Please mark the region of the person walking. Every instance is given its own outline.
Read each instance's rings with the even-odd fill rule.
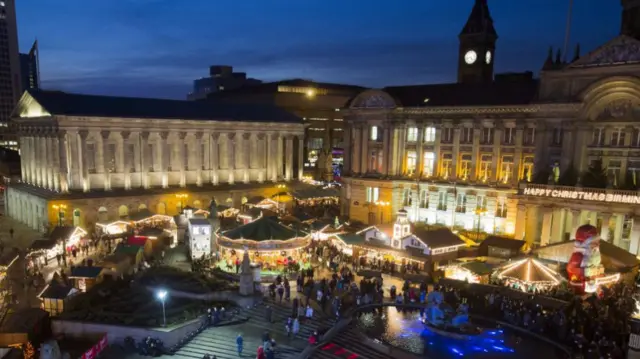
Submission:
[[[292,330],[293,334],[294,339],[297,335],[300,329],[300,323],[298,318],[295,318],[293,321],[293,322]]]
[[[289,317],[285,325],[285,329],[286,331],[287,337],[291,337],[290,336],[292,329],[292,323],[293,325],[292,319],[293,318]]]
[[[286,280],[285,279],[284,284],[285,299],[287,302],[290,301],[291,294],[291,290],[290,285],[288,280]]]
[[[266,322],[271,323],[272,323],[272,309],[271,307],[267,305],[265,309],[265,318]]]
[[[238,356],[242,356],[243,346],[243,338],[241,334],[240,333],[237,335],[236,342],[237,346]]]

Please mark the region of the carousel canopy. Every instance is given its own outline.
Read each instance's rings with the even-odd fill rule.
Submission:
[[[527,258],[512,262],[511,262],[500,267],[497,271],[498,277],[507,278],[529,283],[550,282],[558,284],[562,279],[560,275],[546,266],[542,263],[532,258]]]
[[[222,236],[232,239],[245,239],[257,241],[274,240],[287,240],[298,237],[303,236],[303,234],[279,223],[274,220],[274,218],[263,216],[257,220],[230,230],[223,232]]]

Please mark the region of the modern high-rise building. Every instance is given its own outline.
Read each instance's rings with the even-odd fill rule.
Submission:
[[[202,100],[207,98],[208,94],[237,89],[242,87],[260,84],[263,82],[262,81],[247,77],[246,73],[242,72],[234,72],[232,66],[224,65],[214,65],[210,67],[210,76],[194,80],[193,91],[187,95],[187,100]]]
[[[8,131],[8,127],[12,111],[21,94],[21,76],[19,54],[17,28],[15,5],[15,0],[4,0],[0,2],[0,146],[10,146],[17,143]]]
[[[30,89],[40,89],[39,76],[39,56],[38,43],[36,39],[28,53],[20,53],[21,84],[23,90]]]

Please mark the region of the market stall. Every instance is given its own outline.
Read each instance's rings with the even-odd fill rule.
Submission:
[[[334,205],[338,203],[340,195],[340,191],[338,187],[324,186],[325,187],[316,186],[316,187],[297,189],[291,194],[292,196],[300,206]]]
[[[88,234],[85,230],[79,227],[65,226],[56,226],[47,238],[35,240],[30,247],[28,254],[28,256],[34,260],[40,259],[45,262],[56,258],[57,255],[62,255],[66,249],[69,252],[80,246],[82,239]]]
[[[495,268],[496,267],[485,262],[477,261],[470,261],[463,263],[459,263],[443,267],[445,278],[463,281],[470,283],[476,283],[487,284]]]
[[[303,262],[308,260],[307,248],[311,241],[310,235],[305,232],[297,231],[279,223],[276,218],[263,216],[252,222],[218,234],[217,241],[222,257],[223,269],[231,269],[236,261],[241,261],[244,251],[248,250],[253,263],[262,265],[263,270],[280,270],[287,266],[290,261]]]
[[[173,217],[165,215],[155,214],[147,209],[143,209],[131,215],[131,225],[133,226],[135,235],[142,235],[143,231],[147,230],[150,228],[154,228],[162,230],[168,236],[171,238],[171,245],[172,247],[176,245],[177,237],[177,226]]]
[[[498,268],[494,273],[495,278],[503,282],[505,286],[527,292],[534,290],[547,290],[559,285],[564,280],[558,273],[551,269],[541,262],[531,257],[509,262]]]
[[[131,223],[126,221],[119,220],[112,222],[96,223],[96,226],[100,234],[103,234],[111,236],[115,236],[123,234],[127,232]]]
[[[188,231],[189,251],[192,259],[197,259],[210,256],[212,252],[211,248],[212,228],[211,223],[208,219],[200,218],[192,218],[189,220]]]

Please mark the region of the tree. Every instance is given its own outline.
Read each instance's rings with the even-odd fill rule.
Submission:
[[[572,164],[564,173],[562,173],[558,182],[560,185],[567,186],[575,186],[577,182],[578,178],[578,172],[577,172]]]
[[[586,172],[584,173],[582,181],[582,185],[585,187],[596,188],[606,188],[608,184],[607,168],[603,166],[602,158],[597,160],[593,161]]]
[[[25,346],[24,344],[23,351],[23,358],[27,359],[31,359],[35,358],[35,351],[32,344],[29,342],[27,342]]]

